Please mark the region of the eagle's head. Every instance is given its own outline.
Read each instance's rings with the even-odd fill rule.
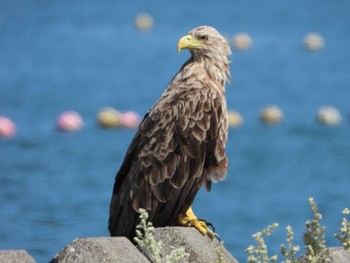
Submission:
[[[183,49],[189,49],[191,53],[194,57],[201,57],[214,58],[218,56],[227,58],[228,56],[232,54],[229,45],[226,40],[215,28],[208,26],[199,26],[190,31],[187,35],[181,38],[178,43],[178,53]]]
[[[200,74],[203,72],[198,70],[198,67],[190,66],[189,62],[195,62],[197,66],[199,65],[210,78],[219,82],[224,86],[228,77],[231,78],[229,66],[230,62],[228,56],[232,54],[229,45],[226,40],[215,28],[208,26],[201,26],[193,29],[185,36],[180,39],[178,43],[178,49],[179,53],[183,49],[188,49],[191,53],[191,58],[184,64],[183,69],[186,71],[180,76],[183,78],[190,75],[196,75],[199,80],[206,76]]]

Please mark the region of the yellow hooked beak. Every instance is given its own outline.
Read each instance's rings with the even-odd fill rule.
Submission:
[[[191,35],[186,35],[179,40],[177,49],[179,54],[182,49],[190,49],[197,46],[205,46],[205,44],[204,44],[198,40],[193,38]]]

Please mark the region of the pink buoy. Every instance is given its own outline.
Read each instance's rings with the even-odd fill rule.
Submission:
[[[121,116],[120,120],[120,124],[122,127],[131,128],[136,128],[139,124],[141,120],[141,119],[138,113],[131,111],[127,111],[129,112],[122,113]]]
[[[0,116],[0,137],[11,138],[15,136],[16,130],[16,126],[10,118],[4,116]]]
[[[59,130],[64,131],[75,131],[80,130],[84,123],[82,118],[77,112],[73,111],[66,111],[68,112],[64,112],[58,117],[57,122],[57,126]]]

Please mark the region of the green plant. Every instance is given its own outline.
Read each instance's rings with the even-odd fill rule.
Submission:
[[[273,263],[277,261],[277,255],[275,255],[271,257],[268,256],[268,251],[267,246],[265,243],[264,237],[266,236],[270,236],[272,234],[273,230],[277,228],[278,224],[276,223],[269,226],[265,229],[252,235],[252,236],[255,240],[257,242],[257,246],[250,245],[245,251],[245,253],[249,255],[247,261],[247,262],[254,263]]]
[[[319,223],[322,218],[322,215],[318,211],[317,205],[312,196],[309,201],[313,215],[313,220],[305,222],[306,229],[303,235],[303,239],[305,246],[306,252],[301,259],[296,258],[296,253],[300,250],[299,246],[293,245],[294,233],[291,226],[286,226],[287,236],[287,245],[281,245],[281,253],[286,259],[281,263],[296,263],[300,262],[319,263],[327,263],[332,261],[329,254],[329,250],[326,246],[325,236],[324,233],[326,228]],[[262,263],[267,263],[274,262],[278,259],[276,255],[270,258],[268,256],[268,251],[264,240],[264,236],[270,235],[273,229],[277,228],[278,224],[273,224],[266,229],[253,235],[254,238],[258,245],[257,247],[251,245],[244,251],[249,255],[247,261],[247,262]],[[350,251],[350,222],[344,217],[341,222],[341,226],[338,230],[338,233],[334,236],[342,243],[344,251]],[[346,208],[341,212],[345,215],[350,215],[350,210]]]
[[[344,217],[341,222],[341,226],[338,231],[340,233],[336,233],[335,236],[342,244],[345,251],[350,251],[350,222],[348,222],[345,216]],[[347,208],[346,208],[341,212],[345,215],[349,215],[350,214],[350,210]]]
[[[300,247],[298,246],[294,246],[293,244],[294,236],[293,238],[294,234],[292,227],[288,225],[286,228],[287,233],[287,237],[286,242],[287,240],[287,246],[281,245],[281,253],[286,259],[281,263],[295,263],[299,262],[296,256],[296,254],[300,249]]]
[[[311,221],[308,220],[305,224],[306,225],[306,229],[303,235],[303,239],[305,244],[306,253],[305,255],[308,262],[313,263],[326,262],[330,262],[329,250],[326,246],[325,235],[324,236],[325,226],[320,225],[320,220],[322,219],[322,215],[318,212],[318,208],[316,203],[312,197],[308,199],[313,213],[313,220]]]
[[[163,258],[161,252],[163,249],[163,241],[156,241],[153,235],[154,228],[151,222],[147,221],[148,219],[148,212],[144,209],[139,209],[140,217],[140,222],[136,228],[136,236],[134,240],[150,260],[155,263],[173,263],[177,262],[182,259],[187,257],[188,259],[189,254],[185,250],[185,248],[181,247],[176,249],[172,251],[170,255],[168,255]]]

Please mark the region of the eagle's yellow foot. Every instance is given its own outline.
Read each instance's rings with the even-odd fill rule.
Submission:
[[[197,229],[203,236],[207,236],[211,238],[212,239],[215,237],[219,239],[220,239],[218,235],[215,232],[215,230],[212,224],[206,222],[205,220],[199,219],[196,217],[191,207],[186,211],[185,216],[180,216],[178,219],[178,224],[182,226],[191,227],[193,227]],[[214,231],[210,230],[208,226],[208,225],[212,227]]]

